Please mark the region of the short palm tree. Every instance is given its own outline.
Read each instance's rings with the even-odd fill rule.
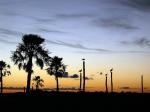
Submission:
[[[43,87],[44,85],[43,86],[44,81],[43,78],[42,80],[40,76],[35,76],[33,79],[33,80],[36,84],[35,83],[36,87],[36,90],[39,90],[39,87]]]
[[[15,65],[18,65],[19,69],[21,69],[25,70],[28,74],[27,79],[27,83],[26,92],[28,93],[30,90],[31,76],[33,72],[33,59],[35,59],[37,65],[42,69],[44,67],[44,63],[46,63],[50,57],[48,55],[48,50],[45,50],[44,46],[43,45],[43,44],[45,40],[46,39],[44,39],[37,35],[31,34],[26,34],[28,35],[24,35],[22,39],[22,43],[20,43],[17,47],[16,51],[13,52],[11,58]]]
[[[60,58],[57,56],[53,56],[55,57],[51,58],[51,61],[48,68],[46,69],[48,73],[48,74],[53,75],[55,76],[56,84],[56,90],[58,93],[59,89],[59,83],[58,78],[63,76],[63,75],[65,71],[64,67],[65,69],[64,65],[65,66],[62,61],[63,59],[64,58]]]
[[[9,69],[10,69],[10,65],[6,64],[6,62],[2,61],[0,61],[0,75],[1,89],[1,93],[3,93],[3,76],[10,75],[11,75],[11,73]]]

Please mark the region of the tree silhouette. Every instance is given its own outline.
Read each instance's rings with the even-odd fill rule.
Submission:
[[[21,69],[25,70],[28,74],[27,79],[27,85],[26,92],[28,93],[30,90],[31,76],[33,72],[33,60],[34,58],[36,62],[36,66],[37,64],[42,70],[44,66],[44,62],[45,63],[47,62],[49,58],[48,54],[48,50],[45,50],[44,46],[43,45],[43,44],[45,40],[46,39],[44,39],[37,35],[31,34],[26,34],[28,35],[24,35],[22,39],[22,43],[20,43],[17,47],[16,52],[15,50],[12,54],[12,57],[11,58],[15,65],[18,65],[18,68]]]
[[[0,62],[0,75],[1,89],[1,93],[3,93],[3,76],[10,75],[11,75],[11,72],[9,71],[10,67],[11,66],[5,63],[7,62],[1,61]]]
[[[50,66],[46,69],[48,73],[48,74],[53,75],[55,76],[56,84],[56,90],[58,93],[59,89],[59,83],[58,78],[63,76],[63,75],[65,72],[66,67],[63,66],[65,66],[62,61],[64,59],[62,58],[57,57],[59,56],[54,56],[53,59],[52,57],[50,61],[52,62],[48,65]]]
[[[44,85],[43,84],[44,80],[40,78],[42,77],[38,76],[35,76],[33,79],[33,80],[36,84],[35,83],[36,87],[36,90],[39,90],[39,87],[43,87]]]

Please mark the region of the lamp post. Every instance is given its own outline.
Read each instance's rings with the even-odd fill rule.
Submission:
[[[83,57],[82,61],[83,59],[83,90],[85,93],[85,59]]]
[[[141,91],[143,94],[143,74],[141,77]]]
[[[83,69],[79,70],[80,76],[80,86],[79,90],[81,91],[82,87],[82,70]]]
[[[106,93],[108,93],[108,88],[107,79],[107,75],[109,74],[105,74],[106,78],[105,83],[106,89]]]
[[[110,71],[111,75],[111,93],[113,93],[113,77],[112,74],[113,76],[112,70],[113,72],[113,67]]]

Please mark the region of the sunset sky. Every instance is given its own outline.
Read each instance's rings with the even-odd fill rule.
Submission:
[[[150,91],[150,20],[150,1],[146,0],[0,0],[0,60],[4,60],[11,65],[11,69],[12,75],[4,78],[4,87],[22,87],[26,85],[26,81],[27,73],[18,70],[17,66],[14,65],[10,58],[11,52],[15,50],[17,45],[21,42],[22,36],[25,34],[37,34],[46,39],[45,46],[51,53],[50,56],[56,56],[63,57],[63,62],[68,65],[67,70],[70,75],[80,73],[78,72],[82,67],[82,58],[86,58],[86,75],[91,79],[86,81],[86,86],[88,91],[105,91],[105,75],[106,73],[110,74],[109,70],[113,68],[114,85],[115,91],[140,91],[140,76],[144,74],[144,81],[145,91]],[[55,88],[55,78],[47,74],[45,70],[41,70],[34,65],[34,72],[33,76],[40,75],[44,80],[45,88]],[[64,88],[75,87],[79,87],[79,80],[64,78],[60,80],[60,86]],[[103,72],[103,75],[99,75],[99,72]],[[110,83],[110,75],[108,75],[109,81]],[[123,89],[128,86],[128,90]]]

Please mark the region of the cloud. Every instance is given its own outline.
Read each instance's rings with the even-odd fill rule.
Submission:
[[[79,75],[78,74],[74,74],[74,75],[68,77],[71,78],[79,78]]]
[[[150,11],[150,1],[148,0],[116,0],[118,3],[124,6],[130,7],[136,9],[143,11]]]
[[[56,16],[57,18],[66,19],[73,19],[86,18],[90,18],[94,16],[93,14],[81,13],[77,13],[79,14],[57,14]]]
[[[4,38],[0,38],[0,42],[2,43],[9,44],[17,44],[17,42],[15,42],[3,39]]]
[[[86,47],[80,44],[73,44],[60,41],[58,41],[46,40],[47,43],[58,45],[64,46],[72,48],[84,50],[85,51],[78,51],[75,53],[79,53],[86,54],[84,53],[89,54],[93,53],[91,54],[95,53],[93,54],[98,53],[125,53],[140,54],[150,54],[150,52],[148,51],[135,51],[137,50],[129,51],[118,51],[112,50],[114,51],[105,49],[92,48]],[[126,43],[122,41],[121,43],[123,44]]]
[[[150,39],[143,37],[141,38],[139,38],[135,40],[131,41],[121,41],[121,44],[126,45],[136,45],[142,47],[150,47]]]
[[[57,30],[55,30],[49,29],[41,28],[36,29],[40,32],[49,33],[58,33],[62,34],[63,33],[68,33],[66,32],[65,32]]]
[[[122,89],[126,90],[133,89],[127,86],[124,87],[120,87],[120,89]]]
[[[0,28],[0,41],[1,43],[10,44],[17,44],[17,42],[11,40],[14,40],[11,38],[14,38],[9,36],[15,36],[16,37],[22,35],[22,33],[17,31],[3,28]]]
[[[107,18],[100,18],[96,20],[93,21],[94,25],[98,26],[99,28],[99,26],[105,28],[114,28],[118,30],[135,30],[140,29],[138,27],[131,24],[129,22],[127,19],[123,18],[119,17],[121,18],[117,17],[119,18],[115,17],[109,17]]]
[[[85,80],[95,80],[91,77],[85,77]]]
[[[30,18],[35,20],[36,21],[40,23],[44,23],[53,22],[55,20],[48,18],[44,18],[34,17],[30,17]]]
[[[9,35],[17,36],[21,34],[23,33],[17,31],[11,30],[10,29],[0,28],[0,34]]]
[[[69,43],[61,41],[58,41],[46,40],[48,43],[53,44],[60,45],[72,48],[80,49],[85,50],[95,51],[102,52],[112,52],[109,50],[97,48],[89,48],[82,45],[78,43],[76,44]]]

